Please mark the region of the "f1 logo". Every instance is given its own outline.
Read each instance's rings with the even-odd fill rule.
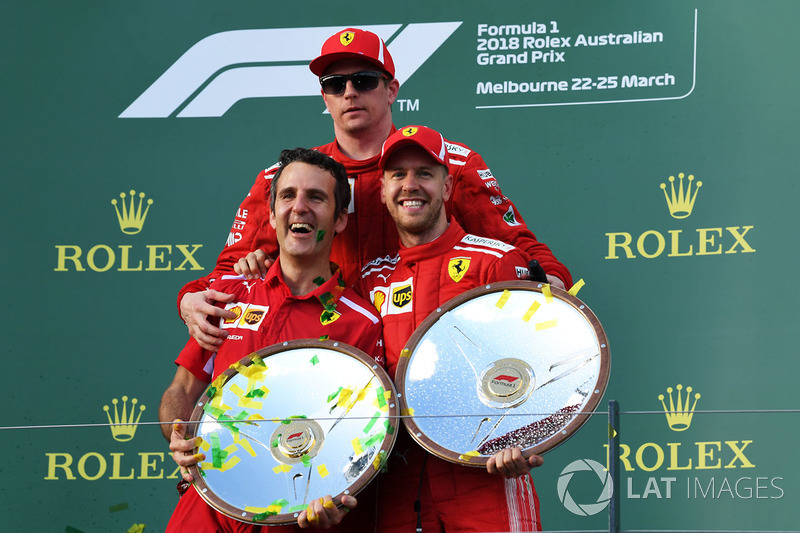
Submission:
[[[176,117],[220,117],[240,100],[250,98],[309,96],[319,95],[320,89],[317,79],[308,69],[308,62],[317,56],[323,41],[342,27],[318,27],[245,30],[226,31],[208,36],[193,45],[126,109],[120,114],[118,118],[164,118],[172,116],[179,109]],[[396,76],[401,83],[410,78],[423,63],[452,35],[462,22],[428,23],[367,25],[360,28],[376,33],[385,41],[397,67]]]

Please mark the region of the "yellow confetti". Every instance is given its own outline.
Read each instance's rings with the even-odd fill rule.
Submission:
[[[573,285],[569,290],[568,293],[573,296],[577,296],[577,294],[580,290],[585,284],[584,280],[582,279],[581,279]]]
[[[510,291],[506,290],[504,290],[501,296],[495,306],[501,309],[502,309],[506,304],[511,295]]]
[[[556,327],[557,323],[557,319],[552,319],[552,320],[540,322],[541,323],[537,323],[535,327],[536,331],[539,331]]]
[[[401,351],[400,355],[401,359],[403,357],[409,357],[411,353],[409,349],[405,348]]]
[[[547,304],[552,303],[553,299],[551,288],[549,284],[544,284],[542,288],[542,292],[545,297],[546,301]]]
[[[356,454],[359,455],[363,453],[363,449],[360,442],[358,436],[351,441],[352,443],[353,448]]]
[[[273,471],[277,474],[289,472],[292,468],[292,465],[282,464],[273,468]]]
[[[198,447],[207,452],[210,448],[210,444],[204,440],[202,438],[198,437],[199,442]]]
[[[318,472],[321,478],[326,478],[329,474],[325,464],[322,464],[317,467]]]
[[[252,457],[256,457],[256,453],[252,447],[252,446],[247,438],[240,436],[238,432],[233,434],[234,443],[238,444],[249,453]]]
[[[534,302],[523,316],[522,318],[524,322],[529,322],[534,313],[538,310],[541,304],[537,301],[534,301]]]
[[[413,416],[414,414],[414,409],[410,407],[409,408],[405,408],[401,409],[401,415],[404,416]]]
[[[469,462],[471,458],[476,457],[480,455],[479,452],[475,451],[471,451],[466,453],[459,456],[459,459],[464,461]]]

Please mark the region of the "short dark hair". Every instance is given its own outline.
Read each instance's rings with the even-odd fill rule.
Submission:
[[[318,151],[299,147],[294,149],[286,149],[281,152],[279,162],[280,167],[272,178],[270,189],[270,209],[274,212],[277,193],[277,183],[282,172],[290,163],[301,162],[318,167],[329,172],[336,181],[334,190],[335,212],[338,215],[350,205],[351,193],[346,171],[343,165],[330,157]]]

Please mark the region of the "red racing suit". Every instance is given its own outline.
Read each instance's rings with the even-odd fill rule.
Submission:
[[[383,533],[414,531],[417,519],[414,502],[419,494],[423,532],[540,531],[541,527],[538,498],[530,474],[514,479],[488,474],[486,470],[452,464],[429,454],[413,441],[406,431],[401,431],[388,464],[388,472],[378,478],[378,529]],[[362,268],[362,276],[355,288],[371,300],[382,316],[388,369],[394,377],[400,353],[414,330],[436,308],[458,294],[484,284],[527,277],[527,258],[517,249],[502,242],[465,233],[456,221],[452,221],[445,233],[431,243],[409,248],[401,248],[396,256],[386,256],[372,261]]]
[[[220,327],[228,331],[228,336],[216,355],[200,347],[193,338],[189,340],[175,361],[204,382],[209,382],[245,356],[259,349],[273,344],[296,339],[325,337],[352,345],[370,355],[383,365],[383,346],[381,321],[374,308],[351,289],[345,287],[339,271],[309,294],[301,296],[293,296],[283,278],[279,258],[271,267],[264,279],[247,280],[239,276],[225,276],[211,284],[210,288],[237,295],[236,301],[225,305],[237,314],[237,319],[221,322]],[[240,522],[218,512],[206,503],[192,486],[180,499],[167,527],[167,532],[259,532],[260,526]],[[358,495],[359,508],[348,514],[340,525],[328,531],[343,533],[359,533],[372,529],[375,486],[369,486]],[[296,525],[263,527],[265,533],[285,533],[301,531]]]
[[[445,205],[449,218],[455,218],[468,233],[488,236],[514,245],[532,259],[538,260],[545,272],[561,279],[568,289],[573,283],[568,269],[556,259],[548,247],[536,239],[511,201],[503,195],[496,179],[481,156],[463,144],[446,141],[448,168],[453,178],[453,193]],[[351,184],[352,197],[347,227],[333,242],[331,260],[341,265],[346,282],[350,285],[357,277],[359,270],[368,260],[396,252],[398,240],[395,224],[380,200],[381,173],[378,168],[379,155],[366,160],[353,160],[344,155],[335,141],[316,148],[344,165]],[[250,191],[238,209],[226,244],[219,256],[214,270],[206,276],[185,285],[178,294],[178,308],[185,293],[203,291],[212,280],[232,271],[235,263],[251,251],[261,249],[274,258],[278,250],[275,232],[269,222],[269,207],[268,198],[271,179],[277,169],[275,165],[259,173]]]

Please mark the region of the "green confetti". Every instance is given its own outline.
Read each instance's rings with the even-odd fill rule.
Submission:
[[[214,418],[219,419],[225,416],[224,413],[226,412],[222,409],[214,406],[209,403],[206,403],[203,408],[204,412],[205,412]]]
[[[278,447],[280,440],[280,439],[282,436],[282,434],[278,434],[276,437],[276,439],[271,443],[271,447],[276,448],[274,447]]]
[[[390,434],[394,434],[395,430],[394,425],[393,427],[388,419],[385,422],[386,433],[392,435]]]
[[[291,507],[287,509],[287,513],[292,513],[304,510],[307,506],[304,504],[300,504]]]
[[[364,429],[362,430],[365,434],[369,432],[374,425],[382,414],[379,410],[375,414]]]
[[[254,389],[246,393],[245,396],[247,398],[256,398],[254,397],[262,398],[266,395],[266,391],[262,388],[258,388],[260,389]]]
[[[337,280],[337,283],[339,287],[345,288],[346,286],[345,282],[342,276],[340,275]]]
[[[255,522],[262,521],[266,519],[267,517],[277,515],[277,511],[266,511],[262,513],[255,514],[252,519]]]
[[[319,242],[323,240],[325,234],[326,234],[325,230],[318,230],[317,235],[317,242]]]
[[[128,502],[124,502],[119,504],[115,505],[109,507],[109,512],[112,513],[128,509]]]
[[[206,394],[209,398],[213,398],[215,395],[217,391],[217,388],[212,386],[207,389]]]
[[[324,341],[329,340],[329,335],[323,335],[319,337],[320,342],[321,341]]]
[[[317,355],[315,355],[311,358],[310,363],[313,365],[311,366],[316,365],[319,363],[319,359]]]
[[[332,311],[336,309],[336,304],[335,304],[333,295],[329,292],[326,292],[319,297],[319,299],[325,309],[329,311]]]
[[[362,447],[367,448],[383,440],[385,436],[385,432],[379,432],[362,442]]]
[[[330,394],[327,398],[327,402],[331,402],[332,400],[336,398],[343,389],[344,388],[340,386],[336,392]]]
[[[385,389],[381,386],[377,388],[376,393],[379,408],[380,407],[384,407],[386,404],[385,393]]]
[[[301,458],[302,464],[303,462],[304,467],[310,467],[311,463],[311,458],[307,455],[309,454],[304,454]]]
[[[142,533],[144,530],[146,526],[145,524],[134,524],[125,532],[128,533]]]
[[[266,365],[261,357],[256,355],[251,356],[252,365],[258,366],[262,366],[266,367]]]
[[[326,280],[322,277],[320,276],[316,278],[312,281],[318,286],[321,286],[325,281]]]

